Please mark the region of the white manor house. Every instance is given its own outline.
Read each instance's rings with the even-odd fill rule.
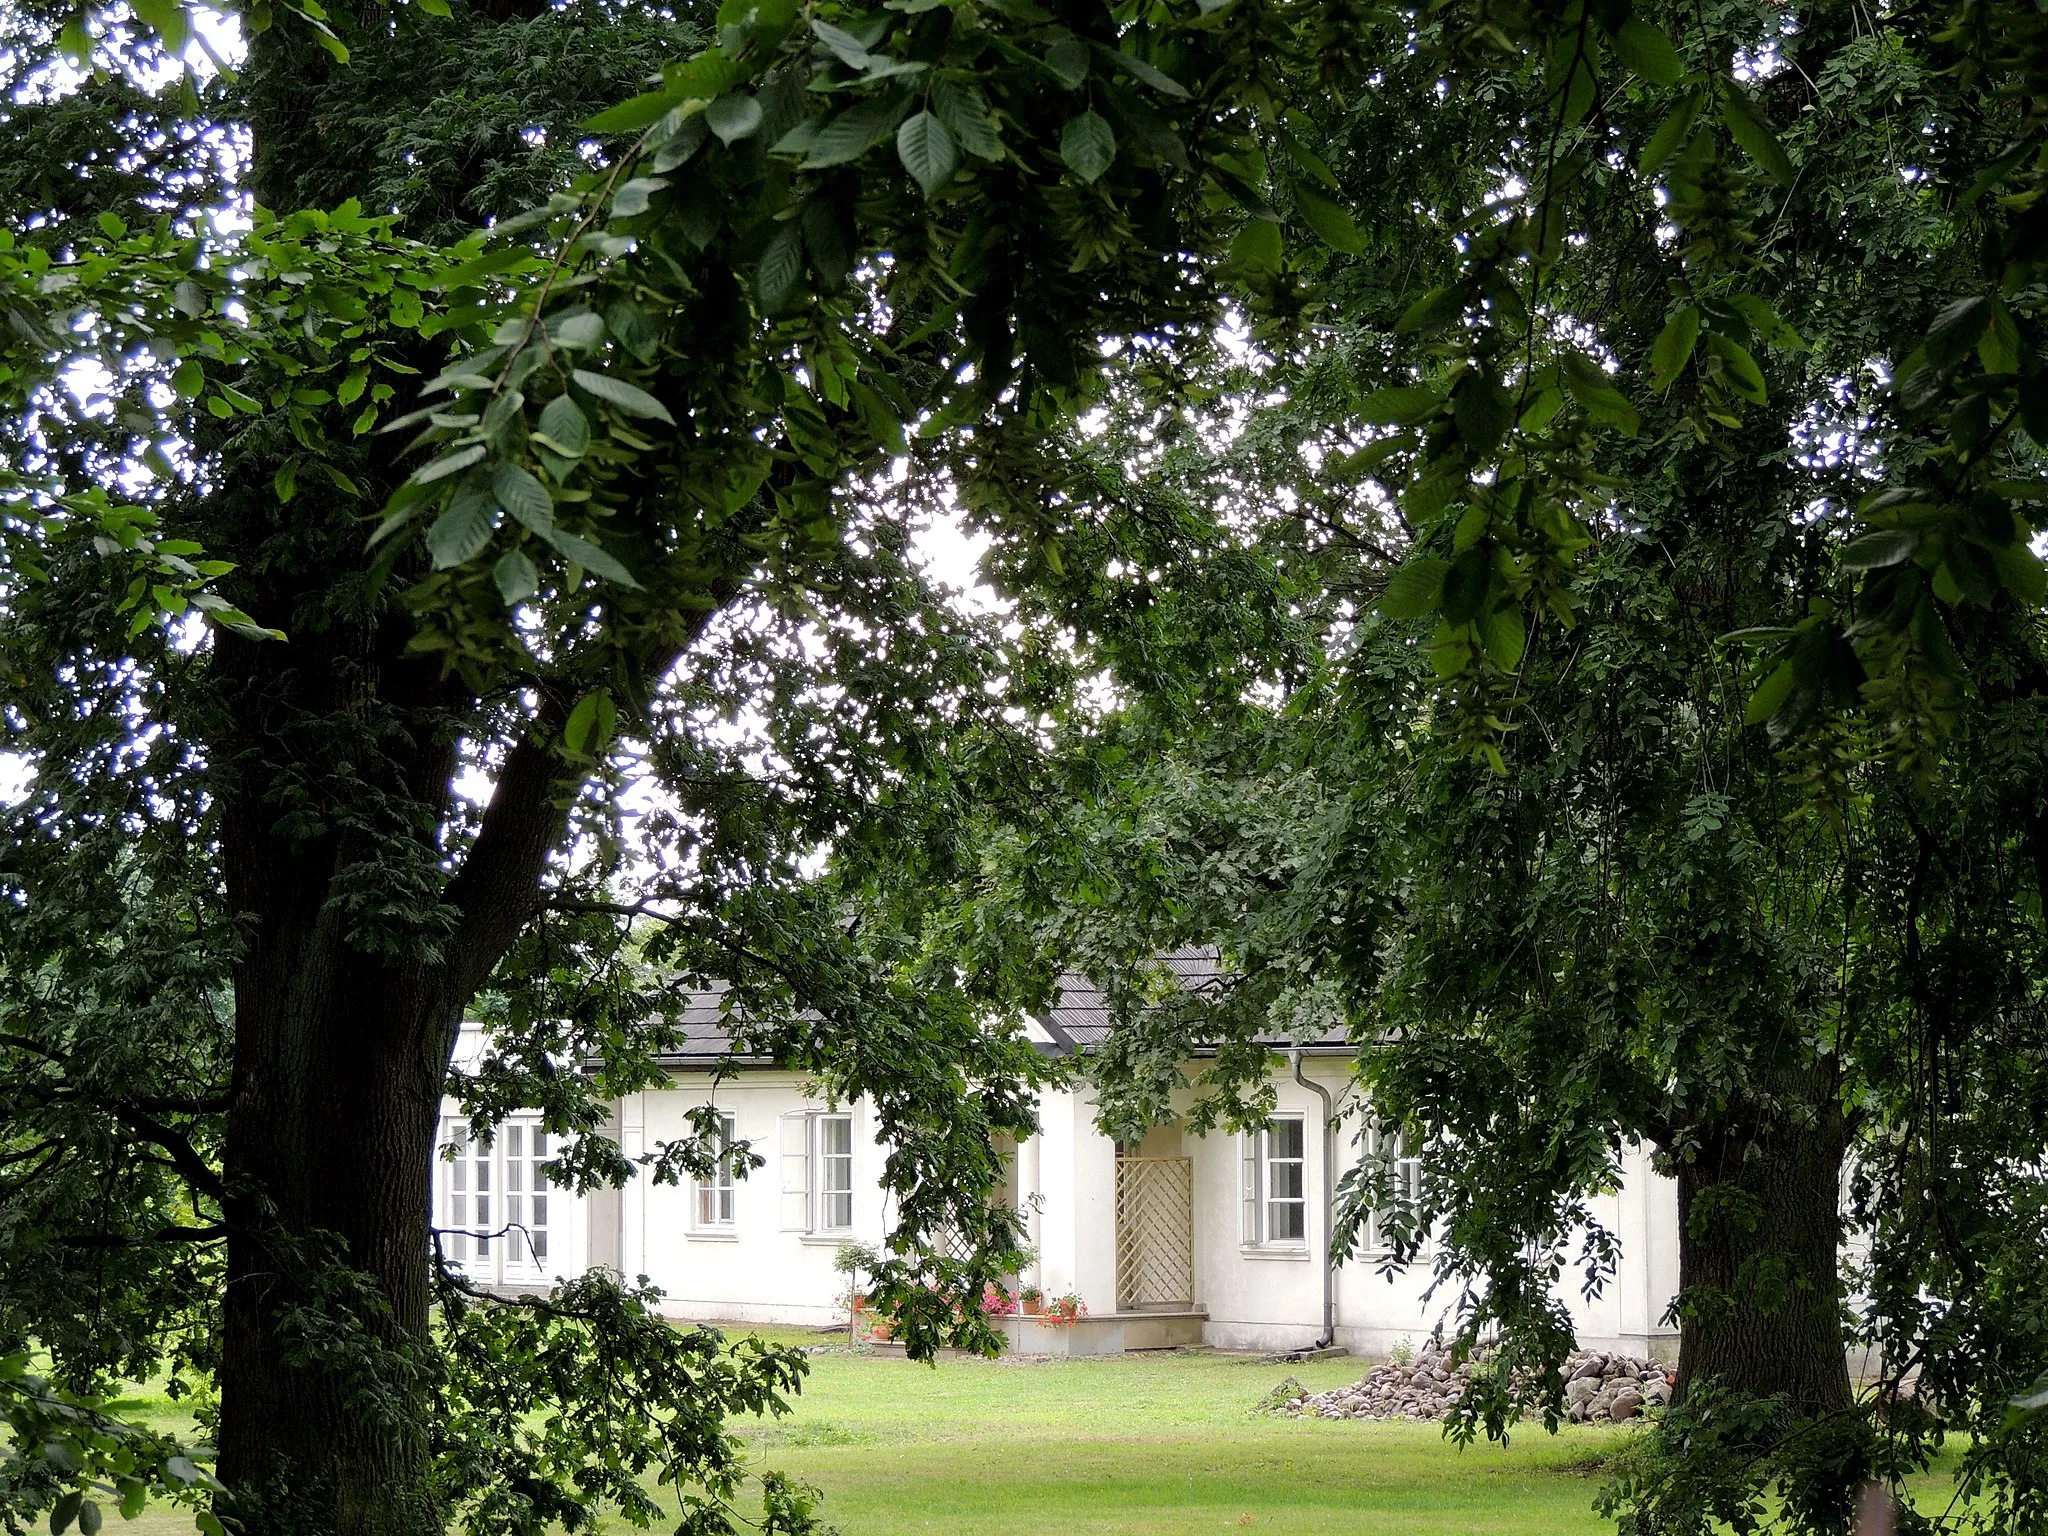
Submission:
[[[1334,1036],[1276,1056],[1276,1113],[1260,1133],[1195,1135],[1169,1124],[1128,1145],[1100,1132],[1085,1087],[1048,1091],[1039,1102],[1039,1130],[1009,1157],[1010,1197],[1024,1216],[1036,1263],[1018,1279],[1050,1296],[1077,1294],[1087,1317],[1068,1329],[1004,1318],[1011,1345],[1022,1352],[1101,1353],[1202,1343],[1222,1348],[1288,1352],[1331,1342],[1356,1354],[1384,1356],[1405,1339],[1419,1345],[1447,1318],[1445,1293],[1430,1299],[1427,1260],[1387,1276],[1371,1246],[1340,1266],[1327,1262],[1331,1201],[1352,1136],[1332,1129],[1351,1084],[1349,1047]],[[866,1104],[827,1105],[804,1076],[766,1062],[730,1059],[715,994],[699,995],[686,1005],[682,1048],[666,1061],[670,1085],[619,1100],[612,1129],[628,1159],[689,1134],[688,1110],[715,1101],[732,1139],[748,1141],[768,1162],[751,1176],[656,1186],[649,1176],[587,1198],[548,1188],[541,1170],[551,1151],[536,1116],[511,1116],[489,1144],[470,1138],[455,1101],[444,1101],[442,1141],[458,1154],[435,1165],[435,1222],[447,1253],[483,1284],[534,1288],[598,1265],[653,1281],[674,1318],[802,1325],[844,1324],[847,1280],[832,1263],[843,1242],[883,1243],[891,1218],[879,1179],[884,1153]],[[1664,1356],[1675,1348],[1676,1330],[1662,1321],[1678,1285],[1676,1188],[1632,1148],[1616,1191],[1593,1201],[1596,1218],[1621,1240],[1622,1257],[1608,1286],[1589,1302],[1569,1280],[1561,1292],[1583,1347]],[[1057,1056],[1090,1049],[1107,1035],[1111,1019],[1101,991],[1079,974],[1065,975],[1055,1005],[1030,1022],[1037,1048]],[[1214,952],[1192,951],[1162,957],[1188,986],[1215,979]],[[462,1056],[484,1049],[480,1029],[467,1026]]]

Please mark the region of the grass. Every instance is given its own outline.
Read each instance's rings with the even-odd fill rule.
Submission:
[[[1254,1411],[1261,1398],[1290,1374],[1315,1391],[1357,1380],[1366,1362],[1342,1359],[1287,1366],[1205,1351],[1040,1362],[947,1360],[934,1367],[843,1349],[818,1355],[792,1415],[736,1425],[760,1469],[789,1472],[824,1491],[823,1517],[846,1536],[898,1536],[939,1531],[966,1536],[1177,1536],[1242,1530],[1322,1536],[1606,1536],[1614,1529],[1591,1512],[1607,1459],[1633,1431],[1608,1427],[1568,1427],[1554,1437],[1529,1427],[1506,1445],[1452,1446],[1434,1425],[1276,1418]],[[1939,1467],[1914,1489],[1924,1507],[1940,1507],[1950,1488]],[[153,1512],[138,1522],[152,1536],[190,1530],[189,1520]],[[760,1335],[787,1343],[818,1344],[817,1333],[763,1328]],[[152,1402],[166,1428],[181,1428],[170,1404]]]
[[[817,1356],[796,1415],[744,1431],[762,1461],[824,1489],[826,1517],[850,1536],[891,1536],[944,1531],[970,1536],[1034,1536],[1046,1532],[1164,1536],[1249,1529],[1262,1532],[1441,1536],[1475,1533],[1593,1533],[1611,1530],[1590,1511],[1600,1464],[1626,1431],[1579,1428],[1557,1436],[1523,1433],[1506,1446],[1449,1446],[1436,1426],[1274,1418],[1253,1411],[1260,1398],[1291,1373],[1315,1391],[1357,1379],[1362,1362],[1342,1360],[1287,1366],[1203,1351],[1033,1363],[949,1360],[932,1369],[896,1359],[839,1353]]]

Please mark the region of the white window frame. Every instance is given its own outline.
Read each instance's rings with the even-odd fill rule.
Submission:
[[[567,1192],[555,1189],[540,1168],[556,1151],[538,1116],[523,1115],[506,1118],[487,1141],[476,1134],[466,1117],[444,1117],[440,1143],[457,1147],[456,1156],[436,1170],[436,1219],[443,1232],[443,1252],[451,1263],[479,1282],[546,1281],[562,1256],[550,1239],[556,1234],[568,1235]]]
[[[736,1179],[730,1150],[737,1138],[735,1117],[729,1112],[718,1115],[718,1134],[720,1146],[714,1171],[709,1177],[699,1176],[694,1179],[691,1207],[693,1229],[702,1232],[731,1232],[736,1226]]]
[[[785,1113],[780,1120],[782,1179],[783,1230],[814,1236],[840,1237],[854,1230],[857,1185],[856,1178],[857,1143],[853,1115],[848,1111],[813,1110]],[[826,1150],[827,1124],[845,1126],[845,1151]],[[844,1223],[832,1219],[831,1203],[844,1200]],[[843,1174],[843,1187],[835,1186],[830,1177],[833,1167]]]
[[[1301,1113],[1275,1114],[1261,1130],[1241,1136],[1241,1173],[1243,1192],[1243,1243],[1250,1247],[1306,1253],[1308,1243],[1309,1183],[1307,1117]],[[1299,1170],[1297,1195],[1274,1195],[1274,1169],[1289,1165]],[[1275,1207],[1290,1207],[1298,1212],[1299,1235],[1274,1236]],[[1275,1128],[1287,1126],[1297,1139],[1298,1151],[1287,1156],[1276,1155]]]
[[[1408,1151],[1405,1135],[1395,1129],[1374,1125],[1367,1128],[1365,1145],[1369,1156],[1380,1157],[1390,1138],[1393,1142],[1395,1154],[1389,1173],[1394,1192],[1403,1200],[1412,1204],[1420,1201],[1423,1177],[1421,1157]],[[1391,1246],[1384,1236],[1381,1222],[1382,1208],[1376,1207],[1368,1213],[1366,1251],[1373,1254],[1387,1253]]]

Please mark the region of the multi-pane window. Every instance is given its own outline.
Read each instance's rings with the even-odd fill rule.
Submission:
[[[854,1141],[851,1114],[812,1111],[785,1114],[781,1117],[782,1227],[786,1232],[839,1233],[852,1229],[854,1217]]]
[[[500,1125],[493,1139],[486,1140],[467,1122],[458,1118],[443,1122],[443,1142],[454,1146],[454,1155],[437,1173],[443,1249],[449,1259],[480,1278],[495,1279],[499,1270],[514,1279],[544,1279],[550,1256],[550,1236],[561,1210],[543,1166],[551,1155],[551,1139],[537,1120],[523,1117]]]
[[[444,1240],[449,1258],[461,1265],[490,1260],[490,1242],[497,1225],[493,1171],[494,1159],[490,1145],[474,1135],[467,1121],[448,1121],[443,1137],[457,1148],[446,1178],[449,1191],[446,1225],[450,1230]]]
[[[1423,1191],[1422,1161],[1409,1146],[1404,1136],[1396,1130],[1374,1127],[1368,1133],[1367,1147],[1371,1157],[1388,1157],[1387,1170],[1389,1199],[1386,1205],[1373,1211],[1368,1222],[1367,1245],[1370,1250],[1383,1251],[1391,1247],[1385,1216],[1388,1210],[1403,1207],[1413,1208],[1420,1202]]]
[[[816,1117],[816,1208],[814,1226],[821,1231],[849,1230],[853,1224],[853,1150],[851,1117],[846,1115],[821,1115]]]
[[[730,1149],[735,1139],[735,1122],[731,1115],[720,1115],[717,1122],[715,1167],[708,1176],[700,1176],[696,1182],[695,1224],[700,1228],[729,1228],[735,1224],[735,1181]]]
[[[505,1223],[511,1245],[510,1262],[544,1267],[549,1257],[549,1189],[544,1164],[549,1154],[547,1132],[538,1124],[507,1123],[501,1130],[505,1171]]]
[[[1307,1238],[1305,1122],[1301,1116],[1276,1116],[1261,1130],[1243,1139],[1244,1237],[1249,1244],[1304,1245]]]

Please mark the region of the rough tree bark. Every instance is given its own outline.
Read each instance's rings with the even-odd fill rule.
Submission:
[[[432,661],[403,655],[410,628],[363,593],[361,505],[310,506],[310,490],[287,509],[247,487],[270,479],[260,460],[225,475],[217,509],[265,559],[244,564],[242,606],[290,632],[284,645],[217,635],[214,664],[221,730],[206,744],[222,778],[222,864],[244,945],[234,979],[235,1060],[223,1166],[229,1236],[222,1346],[219,1475],[244,1531],[416,1536],[441,1527],[428,1490],[421,1346],[428,1342],[431,1170],[442,1086],[466,1006],[538,907],[547,858],[566,836],[567,805],[580,779],[553,750],[568,704],[542,679],[526,680],[542,701],[523,738],[508,745],[477,839],[451,874],[444,849],[460,735],[484,728],[477,698]],[[282,25],[253,40],[248,66],[256,200],[276,209],[331,205],[380,147],[331,130],[312,104],[332,65],[309,39]],[[362,467],[369,505],[376,505],[404,472],[384,455]],[[527,19],[538,3],[473,6],[466,14],[476,29]],[[366,7],[356,52],[396,46],[382,7]],[[397,944],[363,930],[410,908]],[[461,207],[463,187],[433,188],[443,208]]]
[[[433,893],[457,760],[451,717],[470,704],[430,663],[402,658],[403,633],[345,624],[274,646],[223,637],[216,656],[230,728],[216,748],[224,757],[223,858],[230,900],[247,932],[235,979],[236,1050],[223,1175],[229,1198],[228,1280],[223,1335],[220,1477],[236,1493],[235,1514],[258,1527],[393,1533],[434,1529],[437,1517],[424,1496],[419,1382],[407,1375],[428,1327],[429,1185],[440,1094],[464,1008],[538,905],[545,860],[564,835],[570,774],[544,742],[564,713],[547,692],[532,734],[509,753],[477,841],[407,948],[370,943],[348,897],[424,874]],[[354,727],[366,737],[358,762],[317,761]],[[275,612],[305,611],[306,591],[269,590],[255,600]],[[332,786],[329,803],[307,803],[306,786]]]
[[[1841,1178],[1848,1137],[1829,1071],[1812,1067],[1777,1076],[1776,1091],[1700,1127],[1696,1155],[1677,1166],[1682,1339],[1674,1400],[1682,1402],[1693,1384],[1710,1377],[1728,1388],[1762,1397],[1783,1393],[1802,1419],[1845,1410],[1852,1402],[1840,1316]]]

